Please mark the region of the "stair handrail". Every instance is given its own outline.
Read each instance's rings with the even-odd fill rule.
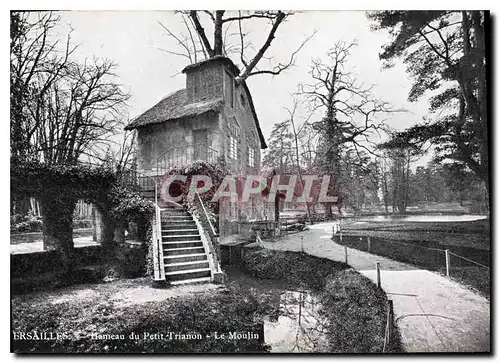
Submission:
[[[195,192],[195,194],[199,201],[202,207],[202,209],[206,219],[207,219],[213,236],[218,237],[218,234],[215,229],[211,221],[210,220],[208,213],[204,204],[198,192]]]
[[[134,173],[139,177],[148,180],[152,181],[152,183],[154,186],[154,203],[157,207],[158,203],[158,191],[157,180],[154,178],[150,176],[132,169],[126,168],[121,168],[119,172],[118,171],[119,176],[123,171]],[[125,187],[124,182],[121,178],[120,183],[121,185]],[[141,187],[140,182],[138,183],[139,187]]]
[[[165,280],[165,272],[163,266],[164,257],[163,256],[161,222],[161,211],[158,202],[158,187],[156,179],[150,176],[128,168],[123,168],[119,171],[124,173],[124,171],[133,173],[137,176],[151,181],[154,186],[154,203],[155,213],[151,223],[152,231],[153,262],[153,271],[155,280]],[[125,186],[124,180],[122,178],[119,183],[123,186]],[[140,181],[138,184],[141,187]]]
[[[195,192],[195,197],[198,201],[201,206],[202,217],[206,220],[209,226],[209,233],[210,241],[209,246],[214,257],[214,263],[216,267],[216,271],[220,271],[220,259],[219,252],[220,254],[219,245],[219,235],[213,225],[211,221],[206,208],[198,192]]]
[[[156,242],[156,246],[158,253],[157,252],[158,257],[158,261],[157,261],[159,269],[159,279],[161,280],[165,280],[165,276],[164,261],[162,241],[161,218],[161,210],[158,204],[155,204],[156,226],[152,226],[157,228],[156,229],[156,236],[157,234]]]

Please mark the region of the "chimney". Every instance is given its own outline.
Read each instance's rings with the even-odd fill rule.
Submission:
[[[234,82],[234,77],[239,74],[239,70],[229,58],[217,56],[207,60],[187,66],[181,72],[186,74],[186,87],[188,103],[193,103],[223,98],[225,92],[228,88],[228,84]]]

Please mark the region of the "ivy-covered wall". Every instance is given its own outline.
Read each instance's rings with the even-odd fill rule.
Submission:
[[[43,233],[44,249],[57,252],[61,262],[67,270],[71,269],[74,258],[74,248],[72,232],[73,226],[73,211],[79,198],[95,205],[101,216],[102,227],[101,240],[101,246],[105,256],[113,256],[115,247],[120,240],[119,236],[126,223],[132,221],[137,224],[139,237],[146,243],[147,237],[147,229],[154,212],[154,204],[144,199],[135,191],[121,187],[119,176],[109,168],[86,165],[50,165],[39,163],[18,163],[11,165],[11,195],[36,197],[42,205]]]

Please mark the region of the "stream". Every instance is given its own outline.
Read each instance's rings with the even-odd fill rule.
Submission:
[[[318,298],[313,292],[299,289],[294,289],[278,280],[268,280],[251,277],[232,265],[226,272],[231,282],[235,282],[247,287],[254,293],[258,295],[266,295],[273,306],[273,310],[280,313],[264,316],[264,340],[271,348],[271,352],[282,353],[315,353],[328,352],[328,343],[326,334],[327,320],[321,313],[321,304]]]

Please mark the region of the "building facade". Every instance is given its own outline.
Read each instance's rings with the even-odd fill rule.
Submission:
[[[185,166],[199,160],[211,163],[224,163],[232,176],[243,177],[248,174],[259,175],[261,167],[261,150],[267,147],[259,123],[250,92],[245,82],[236,80],[239,71],[232,61],[225,57],[215,57],[208,60],[187,66],[182,72],[186,75],[186,88],[172,93],[148,110],[130,122],[126,129],[137,129],[137,159],[138,171],[149,176],[161,176],[172,167]],[[238,232],[240,221],[273,219],[274,205],[268,206],[259,195],[244,203],[233,203],[228,200],[221,201],[219,208],[220,233],[222,236]]]

